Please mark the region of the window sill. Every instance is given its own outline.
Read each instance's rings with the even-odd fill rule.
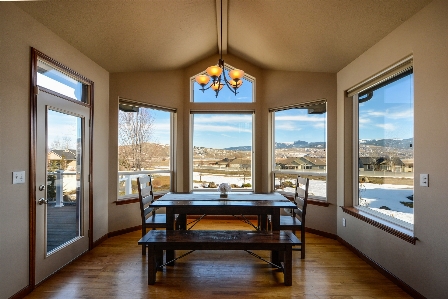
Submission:
[[[130,194],[130,195],[122,197],[113,202],[114,204],[119,205],[123,205],[127,204],[138,203],[139,201],[138,195],[136,194]],[[158,199],[167,193],[169,192],[154,192],[154,199],[156,200]]]
[[[320,199],[308,198],[308,204],[313,205],[321,206],[325,207],[329,207],[330,204],[326,201]],[[275,192],[279,193],[285,197],[292,201],[294,200],[294,193],[282,191],[277,191]]]
[[[418,238],[411,235],[412,231],[404,228],[399,227],[399,226],[380,218],[374,216],[364,212],[354,207],[345,207],[341,206],[342,210],[346,213],[360,220],[370,224],[389,233],[406,241],[414,245],[418,239]]]

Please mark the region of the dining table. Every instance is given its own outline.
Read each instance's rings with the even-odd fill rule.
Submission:
[[[272,231],[280,231],[280,209],[293,209],[297,206],[282,195],[277,193],[228,192],[226,198],[222,198],[219,192],[199,192],[179,193],[171,192],[164,195],[150,205],[155,208],[165,208],[166,212],[167,230],[176,230],[175,219],[175,215],[178,215],[177,220],[178,224],[177,226],[185,229],[187,215],[255,215],[259,217],[260,221],[259,230],[268,230],[268,223],[267,218],[269,214],[271,218],[271,227]],[[167,252],[167,259],[174,257],[174,252]]]

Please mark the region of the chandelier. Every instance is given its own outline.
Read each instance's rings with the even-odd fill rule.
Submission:
[[[225,74],[225,66],[224,61],[222,58],[222,0],[221,1],[221,16],[220,23],[221,37],[220,58],[217,65],[210,66],[206,70],[207,75],[203,74],[195,77],[196,82],[201,86],[200,90],[204,92],[210,88],[215,91],[217,98],[219,93],[225,84],[235,95],[238,93],[237,90],[243,83],[244,71],[237,69],[230,70],[228,74],[231,80],[228,80]],[[206,85],[210,83],[210,85]]]

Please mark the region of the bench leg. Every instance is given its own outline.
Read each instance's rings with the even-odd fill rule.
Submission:
[[[284,282],[285,286],[291,286],[292,284],[292,248],[291,246],[287,246],[286,251],[284,251]]]
[[[278,265],[280,265],[280,263],[282,260],[279,255],[281,254],[281,252],[272,250],[271,253],[270,260],[273,264]]]
[[[147,256],[148,262],[148,285],[152,285],[154,284],[156,279],[157,263],[157,254],[153,245],[148,245],[148,258]]]

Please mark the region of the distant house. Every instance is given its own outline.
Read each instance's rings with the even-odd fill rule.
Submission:
[[[306,163],[306,168],[304,169],[326,169],[326,161],[320,158],[305,156],[303,157],[298,158],[305,163]]]
[[[279,169],[298,170],[309,169],[307,170],[314,169],[326,169],[326,162],[324,159],[304,156],[306,157],[290,157],[285,159],[279,160],[276,164],[276,168]]]
[[[250,169],[251,167],[251,161],[250,159],[236,158],[234,159],[232,159],[229,163],[229,167],[233,168],[242,169]]]
[[[390,157],[392,158],[384,157],[360,157],[358,164],[360,170],[367,171],[376,171],[399,172],[412,172],[412,168],[406,167],[406,164],[398,157]]]
[[[50,165],[56,168],[56,169],[60,169],[70,171],[75,171],[76,169],[76,150],[74,149],[66,149],[64,150],[51,150],[48,154],[48,165]]]

